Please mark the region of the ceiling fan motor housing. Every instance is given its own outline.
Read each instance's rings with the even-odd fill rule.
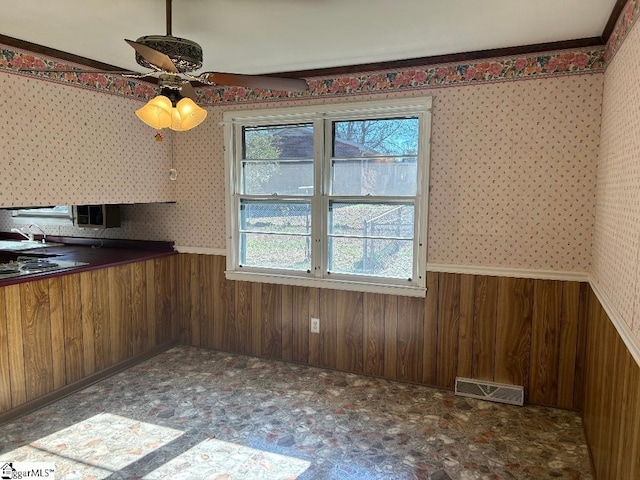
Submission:
[[[136,42],[143,44],[151,48],[167,55],[180,73],[190,72],[201,68],[203,59],[202,49],[200,45],[190,40],[169,35],[166,36],[154,35],[139,37]],[[135,57],[138,64],[146,68],[154,69],[158,68],[151,64],[136,51]]]

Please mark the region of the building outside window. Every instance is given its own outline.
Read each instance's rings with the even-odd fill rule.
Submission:
[[[401,101],[363,102],[328,106],[237,112],[228,112],[225,116],[228,163],[228,233],[227,277],[232,279],[411,295],[425,295],[427,205],[431,98],[421,98]]]

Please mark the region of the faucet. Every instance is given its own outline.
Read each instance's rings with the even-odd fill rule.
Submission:
[[[34,240],[34,235],[31,233],[25,233],[24,230],[25,227],[23,227],[19,229],[17,228],[12,228],[11,231],[19,234],[26,238],[29,241],[33,242]]]
[[[43,236],[41,241],[42,243],[46,243],[46,234],[42,227],[41,227],[37,224],[34,223],[30,225],[29,226],[30,229],[34,227],[38,229],[39,229]],[[31,234],[32,236],[33,238],[33,234]]]

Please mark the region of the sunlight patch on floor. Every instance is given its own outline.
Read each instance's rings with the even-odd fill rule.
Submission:
[[[144,477],[145,480],[176,479],[192,480],[203,479],[225,479],[282,480],[295,479],[310,466],[310,462],[296,458],[268,452],[214,439],[208,439],[198,444]]]
[[[156,450],[161,448],[183,435],[182,431],[135,420],[108,413],[101,413],[6,453],[0,455],[0,462],[52,462],[60,478],[104,479],[118,472]],[[145,476],[147,480],[166,479],[210,479],[215,478],[265,480],[280,480],[295,479],[310,466],[311,462],[215,439],[208,439],[194,446]]]
[[[124,468],[181,436],[182,431],[147,423],[108,413],[101,413],[0,456],[0,461],[29,462],[53,462],[56,467],[56,474],[64,477],[102,479]]]

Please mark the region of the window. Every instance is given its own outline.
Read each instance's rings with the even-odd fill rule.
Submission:
[[[58,206],[25,208],[14,210],[12,210],[12,216],[15,220],[27,222],[38,222],[43,224],[58,225],[69,225],[73,224],[73,216],[72,207],[68,205],[60,205]]]
[[[229,184],[227,203],[228,233],[227,277],[232,279],[422,296],[425,292],[427,203],[429,161],[430,97],[400,101],[362,102],[329,106],[265,110],[249,112],[229,112],[224,115]]]

